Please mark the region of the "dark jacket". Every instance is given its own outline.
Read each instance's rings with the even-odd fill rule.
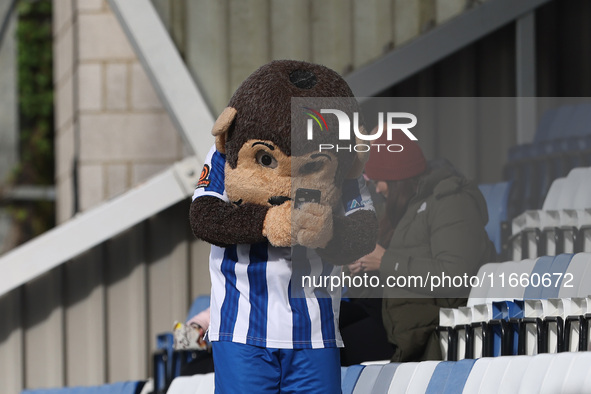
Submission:
[[[481,265],[495,259],[494,247],[485,230],[488,219],[486,203],[476,184],[456,175],[449,168],[437,168],[420,178],[416,195],[411,200],[405,213],[397,226],[390,244],[383,257],[380,270],[384,282],[388,276],[420,276],[425,279],[443,273],[451,277],[476,275]],[[383,304],[383,318],[389,341],[397,347],[392,361],[410,361],[430,359],[441,359],[440,349],[434,330],[438,324],[440,307],[454,308],[465,304],[469,288],[459,289],[452,287],[432,292],[428,284],[425,288],[409,287],[402,289],[385,288]]]

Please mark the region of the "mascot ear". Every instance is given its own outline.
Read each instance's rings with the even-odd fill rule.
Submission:
[[[365,165],[369,158],[369,151],[367,152],[356,152],[352,165],[346,177],[348,179],[355,179],[362,175]],[[356,144],[361,144],[364,142],[356,136]],[[366,134],[365,129],[361,125],[361,133]]]
[[[237,113],[236,109],[232,107],[226,107],[217,119],[214,125],[211,133],[215,137],[215,141],[216,149],[221,153],[225,153],[225,148],[227,133],[229,129],[232,124]]]

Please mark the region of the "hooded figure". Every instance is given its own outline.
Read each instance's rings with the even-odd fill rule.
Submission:
[[[427,163],[418,144],[401,133],[395,133],[393,142],[404,146],[400,152],[372,152],[365,169],[367,177],[377,182],[376,190],[386,198],[386,205],[380,224],[378,245],[372,254],[380,260],[379,268],[383,283],[387,283],[388,278],[398,278],[399,287],[386,286],[382,306],[382,316],[389,342],[394,345],[395,351],[391,361],[415,361],[442,358],[435,330],[438,323],[440,307],[455,308],[466,304],[469,287],[444,287],[432,292],[430,286],[423,287],[412,284],[411,276],[425,278],[444,274],[451,277],[477,274],[480,266],[496,258],[495,249],[485,230],[488,219],[486,203],[476,184],[460,175],[448,164]],[[405,287],[400,279],[407,281]]]

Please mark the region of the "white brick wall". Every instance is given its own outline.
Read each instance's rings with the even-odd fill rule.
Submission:
[[[174,130],[170,120],[161,113],[140,113],[84,114],[80,116],[80,160],[85,161],[126,161],[161,160],[165,159],[172,160],[178,157],[178,147],[176,135],[166,132]]]
[[[78,12],[79,44],[78,50],[81,61],[90,60],[100,61],[109,60],[135,60],[135,55],[121,27],[115,17],[111,12],[97,13],[85,13],[81,11]]]
[[[97,205],[104,200],[104,184],[103,167],[100,162],[96,164],[83,164],[79,166],[80,180],[79,189],[80,209],[83,211],[93,207],[93,206]]]
[[[54,36],[56,104],[56,180],[58,195],[57,210],[58,222],[62,222],[73,216],[74,201],[78,202],[79,209],[83,211],[124,192],[182,158],[183,152],[181,140],[159,100],[123,31],[105,0],[76,0],[72,9],[72,1],[54,0]],[[74,168],[77,157],[78,189],[75,191]]]
[[[106,166],[106,197],[111,198],[116,196],[124,192],[127,188],[130,183],[129,168],[127,164],[123,163],[121,164],[111,164]]]
[[[160,172],[166,169],[170,164],[164,162],[159,164],[151,163],[137,164],[133,166],[132,171],[132,182],[136,184],[143,182],[149,179],[152,175],[152,174]]]
[[[77,10],[81,12],[104,11],[107,7],[105,0],[76,0],[76,6]]]
[[[159,100],[144,70],[140,64],[135,63],[131,67],[131,105],[133,109],[144,110],[156,110],[162,108]]]
[[[105,106],[107,110],[127,110],[129,103],[128,91],[129,69],[129,63],[108,63],[105,68],[105,86],[106,90],[105,95]]]
[[[88,64],[80,64],[78,67],[78,109],[81,111],[101,111],[103,104],[103,92],[102,85],[103,81],[102,70],[102,65],[98,63],[90,63]]]

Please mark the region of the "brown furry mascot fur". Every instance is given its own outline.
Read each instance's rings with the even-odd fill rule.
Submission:
[[[191,205],[190,222],[195,236],[212,244],[210,258],[212,289],[210,337],[214,355],[216,392],[253,392],[264,393],[289,392],[340,393],[340,376],[339,348],[343,345],[338,329],[340,288],[304,283],[304,276],[339,278],[342,265],[350,263],[372,251],[376,243],[377,223],[371,202],[360,178],[365,158],[352,150],[320,151],[320,144],[337,144],[340,132],[337,116],[326,116],[325,127],[315,131],[304,110],[317,111],[292,102],[302,97],[319,109],[336,109],[351,117],[360,111],[347,84],[337,73],[323,66],[294,61],[274,61],[260,68],[244,81],[214,125],[215,146],[208,155]]]
[[[275,246],[287,247],[301,245],[316,249],[319,255],[334,264],[342,265],[350,263],[374,249],[377,226],[375,216],[371,211],[361,210],[346,216],[336,214],[341,194],[341,186],[345,177],[358,177],[361,173],[364,159],[354,152],[318,153],[318,142],[336,141],[338,127],[328,124],[332,132],[323,134],[312,143],[292,134],[291,97],[353,97],[351,90],[339,75],[326,67],[298,61],[274,61],[257,70],[237,89],[226,108],[217,120],[212,131],[217,151],[225,155],[225,188],[229,202],[207,196],[196,199],[191,205],[190,220],[193,232],[196,237],[218,246],[257,243],[267,241]],[[294,209],[294,193],[299,188],[320,190],[321,201],[304,204],[300,209]],[[347,112],[360,111],[354,104]]]

